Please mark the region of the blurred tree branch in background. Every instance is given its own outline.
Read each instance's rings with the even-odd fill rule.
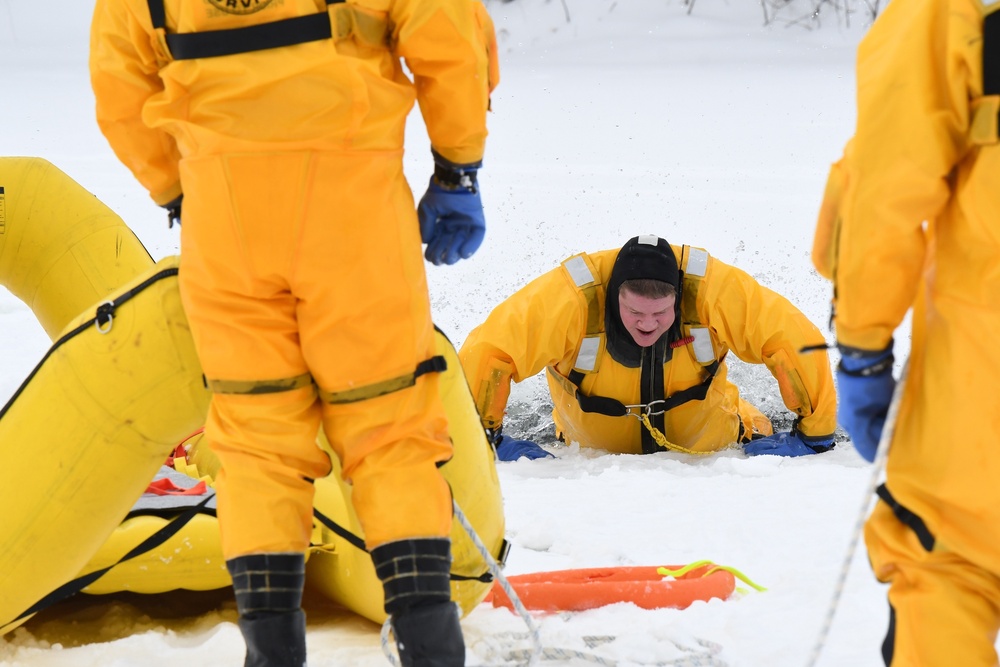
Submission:
[[[760,4],[763,14],[763,22],[765,26],[776,25],[797,26],[809,29],[817,29],[823,26],[825,21],[832,20],[843,26],[850,27],[854,17],[859,17],[869,26],[876,18],[881,8],[881,0],[757,0]],[[559,0],[563,9],[566,23],[571,23],[571,15],[567,0]],[[691,15],[695,8],[696,0],[681,0],[681,4],[687,8],[686,12]],[[507,4],[518,2],[518,0],[481,0],[488,6],[492,3]],[[612,11],[618,3],[614,1],[608,11]],[[545,0],[550,3],[555,0]]]

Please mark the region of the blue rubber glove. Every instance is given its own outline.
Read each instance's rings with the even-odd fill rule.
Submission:
[[[878,352],[864,351],[840,346],[842,357],[837,370],[838,402],[838,421],[847,432],[859,454],[870,463],[874,460],[896,384],[892,372],[893,358],[891,342],[886,349]]]
[[[496,445],[496,451],[498,459],[502,461],[515,461],[523,457],[532,460],[554,456],[532,441],[526,440],[518,440],[505,435],[501,435]]]
[[[743,450],[748,456],[769,455],[792,457],[805,456],[827,451],[835,445],[833,436],[810,437],[794,431],[777,433],[772,435],[754,439],[744,445]]]
[[[425,258],[434,265],[453,264],[459,260],[471,257],[481,245],[485,235],[485,219],[476,176],[481,163],[458,165],[449,162],[435,153],[435,172],[417,210],[422,241],[426,243]]]

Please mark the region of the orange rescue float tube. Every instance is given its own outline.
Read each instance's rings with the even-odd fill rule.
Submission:
[[[529,610],[550,612],[581,611],[622,602],[632,603],[644,609],[672,608],[684,609],[696,601],[707,601],[714,598],[725,600],[735,591],[735,577],[730,571],[706,564],[669,579],[658,572],[660,566],[615,567],[574,569],[511,576],[507,579],[523,604]],[[497,582],[491,591],[493,607],[505,607],[513,609],[513,604]],[[683,566],[666,566],[672,571]]]

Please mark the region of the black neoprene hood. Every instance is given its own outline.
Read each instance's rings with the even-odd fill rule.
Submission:
[[[635,342],[621,320],[619,306],[619,290],[623,282],[634,279],[651,279],[670,283],[679,293],[680,273],[674,252],[667,241],[654,235],[632,237],[620,250],[613,267],[606,291],[605,326],[608,351],[614,359],[625,366],[637,367],[641,358],[641,349]]]

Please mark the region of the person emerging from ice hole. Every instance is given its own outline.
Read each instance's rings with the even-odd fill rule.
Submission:
[[[562,441],[616,453],[649,453],[668,450],[702,454],[740,445],[748,455],[803,456],[833,448],[837,401],[822,333],[789,300],[759,284],[746,273],[709,256],[705,250],[688,246],[673,246],[651,234],[632,238],[622,248],[575,255],[506,299],[467,338],[459,354],[482,420],[501,460],[534,459],[552,455],[533,442],[500,432],[512,381],[518,382],[545,370],[552,399],[556,436]],[[727,379],[726,355],[731,351],[744,362],[765,364],[777,381],[783,402],[797,416],[790,432],[774,433],[770,419],[740,396],[738,388]]]

